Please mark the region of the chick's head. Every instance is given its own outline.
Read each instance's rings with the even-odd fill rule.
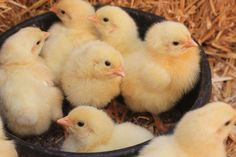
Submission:
[[[161,54],[165,55],[176,56],[182,54],[191,48],[198,48],[198,46],[195,41],[191,38],[191,35],[186,26],[180,23],[171,21],[166,21],[155,24],[149,29],[149,30],[146,35],[145,39],[147,48],[149,52]]]
[[[58,120],[57,123],[65,127],[69,134],[69,136],[72,136],[82,144],[86,145],[87,146],[93,146],[97,144],[100,144],[107,141],[110,137],[114,128],[114,124],[110,117],[104,112],[101,110],[97,110],[99,109],[89,106],[81,106],[72,110],[67,116],[63,118]]]
[[[82,51],[81,50],[82,55],[80,60],[79,60],[77,64],[78,64],[80,68],[78,71],[80,74],[84,69],[85,71],[83,72],[87,73],[87,77],[102,79],[108,79],[118,77],[124,77],[123,59],[119,51],[118,51],[106,43],[104,42],[98,41],[94,41],[85,45]]]
[[[229,105],[222,102],[213,102],[215,103],[210,103],[203,107],[199,109],[190,112],[185,115],[179,123],[175,131],[176,138],[180,141],[185,142],[189,141],[190,142],[196,143],[198,144],[204,141],[206,143],[211,141],[215,141],[222,142],[229,134],[232,130],[236,122],[236,111]]]
[[[31,27],[27,27],[20,30],[16,33],[9,37],[4,43],[1,50],[0,57],[0,62],[3,64],[21,62],[27,61],[33,59],[38,56],[43,46],[46,39],[49,35],[49,34],[50,33],[41,31],[39,28]]]
[[[89,17],[89,18],[94,24],[101,36],[110,36],[111,34],[118,33],[122,33],[126,35],[132,36],[132,35],[136,37],[137,35],[137,27],[133,19],[122,9],[118,7],[114,6],[106,6],[101,8],[96,11],[96,15]]]
[[[73,27],[75,25],[80,24],[80,25],[88,21],[88,17],[94,14],[95,12],[94,8],[88,2],[84,0],[60,0],[58,3],[53,6],[50,10],[56,14],[63,23],[64,24],[67,26],[71,26]]]

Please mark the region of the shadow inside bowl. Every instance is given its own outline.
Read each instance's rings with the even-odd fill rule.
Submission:
[[[50,130],[46,133],[42,135],[37,137],[33,137],[34,141],[32,143],[32,137],[22,139],[12,134],[8,129],[7,133],[10,138],[14,139],[17,145],[17,149],[21,157],[87,157],[126,157],[136,155],[143,146],[148,143],[148,141],[131,147],[112,151],[108,152],[94,153],[72,153],[62,152],[57,150],[63,140],[63,130],[59,127],[57,125],[53,124]],[[201,71],[198,82],[193,89],[189,92],[178,102],[176,106],[169,111],[161,114],[160,115],[161,120],[165,123],[171,123],[175,124],[187,111],[198,108],[206,104],[210,98],[211,90],[211,74],[207,58],[201,46],[199,46],[201,50]],[[41,29],[46,31],[52,24],[58,21],[58,18],[52,13],[46,13],[23,22],[12,28],[0,36],[0,48],[3,43],[8,37],[16,32],[20,29],[27,26],[33,26],[40,27]],[[143,39],[146,31],[153,23],[164,21],[163,17],[158,16],[133,9],[128,8],[124,8],[134,19],[138,27],[139,33],[141,38]],[[123,104],[123,100],[120,96],[109,106],[125,108]],[[130,121],[135,122],[135,118],[143,114],[132,113],[131,111],[128,111],[129,118]],[[64,113],[67,114],[70,109],[68,101],[64,100]],[[159,132],[164,134],[171,133],[174,127],[170,127],[166,132]],[[44,141],[44,143],[35,143],[35,139],[40,141]],[[56,136],[54,138],[48,137],[52,134]],[[150,116],[150,114],[144,113],[145,116]],[[113,119],[117,120],[111,112]],[[54,143],[54,145],[47,145],[50,143]]]

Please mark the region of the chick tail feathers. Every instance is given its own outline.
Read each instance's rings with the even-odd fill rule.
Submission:
[[[9,103],[6,108],[7,113],[6,114],[8,121],[15,122],[19,123],[18,124],[27,126],[31,125],[35,125],[37,122],[39,118],[38,115],[38,106],[35,105],[35,101],[24,101],[24,99],[17,99],[17,96],[9,101]]]
[[[12,114],[14,114],[16,118],[16,122],[21,125],[35,125],[38,121],[39,119],[37,111],[34,107],[32,107],[26,106],[28,107],[24,107],[20,109],[16,109],[12,111]]]

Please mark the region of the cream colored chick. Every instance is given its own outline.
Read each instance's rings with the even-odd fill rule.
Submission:
[[[138,33],[136,24],[132,18],[131,16],[122,9],[118,7],[114,6],[104,6],[96,11],[96,15],[90,17],[90,19],[94,24],[98,31],[101,39],[102,40],[108,43],[118,50],[123,54],[121,55],[126,55],[137,51],[138,50],[142,49],[144,46],[143,42],[140,39]]]
[[[1,117],[0,119],[0,157],[18,157],[17,153],[15,149],[15,145],[14,145],[13,141],[8,140],[5,135],[2,122]]]
[[[185,93],[192,89],[197,81],[200,69],[200,54],[198,46],[192,39],[189,31],[183,24],[175,22],[167,21],[153,25],[146,35],[146,50],[135,53],[126,59],[126,69],[127,75],[122,82],[122,95],[124,96],[126,104],[134,111],[139,112],[143,112],[147,111],[156,114],[166,111],[175,105],[175,104],[183,95]]]
[[[28,27],[20,30],[11,36],[3,43],[0,54],[0,98],[2,102],[0,108],[9,128],[16,134],[24,136],[25,135],[38,135],[46,131],[49,127],[51,123],[51,120],[56,120],[62,117],[62,102],[63,96],[60,90],[53,86],[54,78],[51,72],[42,59],[38,56],[46,38],[47,38],[48,34],[47,32],[42,32],[39,28]]]
[[[54,73],[56,77],[57,81],[59,81],[60,76],[62,68],[66,60],[72,49],[81,45],[88,41],[96,39],[95,29],[88,18],[95,13],[94,8],[87,2],[83,0],[60,0],[51,10],[60,18],[61,22],[55,24],[49,29],[50,35],[49,39],[46,42],[44,48],[43,46],[42,55],[45,59],[47,64]]]
[[[107,114],[103,111],[90,106],[81,106],[74,109],[65,117],[57,121],[59,124],[65,127],[69,135],[65,140],[62,147],[62,151],[77,152],[95,152],[108,151],[122,148],[127,147],[141,143],[151,139],[153,136],[149,131],[141,127],[128,122],[121,124],[115,124]]]
[[[177,126],[173,135],[167,136],[161,136],[154,139],[141,151],[138,157],[226,157],[224,141],[229,134],[232,130],[236,121],[236,112],[231,106],[221,102],[214,102],[216,103],[211,103],[199,109],[190,112],[185,115],[181,120]]]
[[[121,79],[124,75],[122,58],[119,52],[109,45],[103,42],[99,41],[92,41],[74,50],[71,55],[68,59],[64,67],[62,77],[62,87],[67,98],[71,102],[73,106],[88,105],[94,106],[99,108],[104,107],[116,96],[120,94],[120,87]]]

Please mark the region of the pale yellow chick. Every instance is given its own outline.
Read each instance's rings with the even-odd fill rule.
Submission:
[[[120,94],[120,87],[121,79],[124,75],[122,57],[120,53],[112,47],[104,42],[98,41],[92,41],[74,50],[68,59],[63,69],[62,78],[62,87],[67,98],[73,106],[88,105],[94,106],[100,108],[104,107],[115,97]]]
[[[109,151],[123,148],[131,146],[150,140],[154,136],[149,131],[141,127],[134,124],[128,122],[121,124],[115,124],[109,116],[103,111],[90,106],[81,106],[74,109],[65,117],[57,121],[59,124],[65,127],[69,135],[64,142],[62,148],[63,151],[76,152],[94,152]]]
[[[3,126],[1,118],[0,119],[0,157],[18,157],[17,152],[16,153],[14,142],[7,139],[7,137],[5,135]]]
[[[88,17],[93,15],[95,12],[94,8],[87,2],[83,0],[60,0],[51,10],[58,16],[61,22],[55,24],[49,29],[50,35],[49,39],[46,42],[44,48],[43,46],[42,55],[45,58],[46,62],[55,75],[58,82],[60,79],[61,71],[68,56],[72,50],[74,48],[84,44],[88,41],[95,40],[96,38],[96,31],[92,24],[88,18]]]
[[[156,24],[151,27],[146,35],[146,50],[135,53],[126,58],[126,77],[122,80],[121,91],[126,103],[133,111],[140,112],[145,112],[147,111],[156,114],[169,110],[180,98],[194,86],[198,79],[200,68],[200,54],[198,46],[193,40],[189,31],[183,24],[176,22],[167,21]]]
[[[137,51],[143,48],[145,46],[139,37],[139,36],[136,24],[135,22],[129,14],[125,11],[119,7],[113,6],[105,6],[100,8],[96,11],[96,15],[90,17],[90,20],[93,21],[93,22],[99,33],[99,37],[104,41],[108,43],[121,52],[123,56],[127,56],[126,55]]]
[[[226,153],[225,148],[224,141],[229,134],[232,130],[236,122],[236,112],[230,105],[220,102],[214,102],[216,103],[211,103],[197,110],[191,111],[184,116],[177,125],[174,134],[169,136],[161,136],[154,139],[146,146],[141,151],[138,157],[226,157]]]
[[[48,36],[48,32],[42,32],[40,29],[32,27],[28,27],[20,30],[11,36],[3,43],[0,54],[0,97],[1,101],[0,110],[1,110],[8,127],[16,134],[24,136],[27,135],[38,135],[46,131],[49,127],[51,123],[51,120],[56,120],[62,117],[62,104],[63,96],[60,90],[53,85],[54,79],[52,73],[40,57],[38,56],[40,52],[45,40]]]

